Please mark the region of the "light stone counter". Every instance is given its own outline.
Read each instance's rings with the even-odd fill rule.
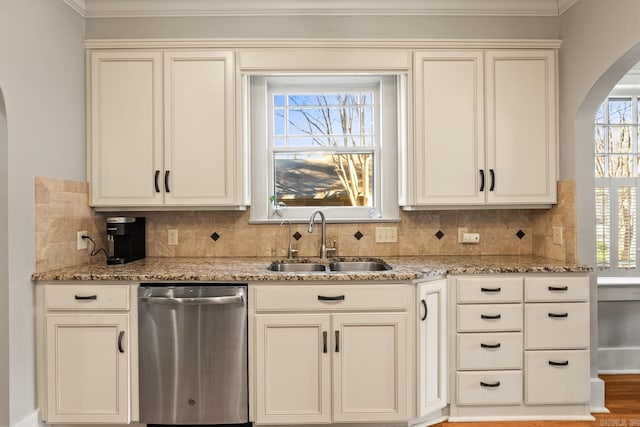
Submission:
[[[148,282],[179,281],[242,282],[272,281],[391,281],[423,279],[431,277],[442,277],[448,274],[534,273],[582,273],[591,271],[591,267],[582,265],[570,264],[551,259],[533,256],[426,256],[424,257],[383,257],[384,261],[392,266],[392,270],[371,272],[276,272],[268,270],[268,265],[274,260],[269,258],[149,258],[122,265],[109,266],[104,263],[93,263],[33,274],[31,278],[35,281],[125,281]],[[316,258],[305,258],[297,261],[323,262]],[[351,258],[335,258],[343,261]]]

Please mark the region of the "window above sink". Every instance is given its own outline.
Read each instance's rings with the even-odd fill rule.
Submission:
[[[398,104],[399,76],[351,74],[340,75],[318,74],[286,76],[251,76],[250,81],[252,172],[252,197],[251,222],[290,221],[306,221],[312,211],[321,208],[332,221],[398,220],[397,191]]]

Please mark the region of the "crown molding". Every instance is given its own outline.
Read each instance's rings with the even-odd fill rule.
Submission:
[[[62,0],[85,18],[140,17],[230,16],[276,16],[299,15],[411,15],[488,16],[558,16],[579,0],[396,0],[392,2],[388,0],[270,0],[267,7],[264,0],[238,0],[234,1],[224,0]]]
[[[62,1],[82,16],[86,18],[86,1],[84,0],[62,0]]]

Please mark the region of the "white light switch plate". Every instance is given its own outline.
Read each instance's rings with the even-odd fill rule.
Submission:
[[[173,245],[171,246],[178,245],[178,230],[176,229],[171,229],[169,230],[168,231],[168,245]]]

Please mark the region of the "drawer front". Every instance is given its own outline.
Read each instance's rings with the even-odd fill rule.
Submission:
[[[457,339],[458,370],[475,370],[522,369],[523,349],[523,337],[522,333],[482,333],[478,334],[458,334]]]
[[[523,323],[523,311],[521,304],[487,304],[483,305],[459,305],[457,308],[458,332],[474,332],[497,331],[521,331]]]
[[[539,277],[529,277],[525,278],[525,301],[529,302],[574,301],[587,301],[589,294],[589,280],[587,276],[569,276],[569,277],[549,275],[550,276],[543,275]]]
[[[457,301],[460,303],[514,303],[521,302],[523,298],[523,277],[484,277],[480,278],[468,277],[462,277],[457,279]]]
[[[45,285],[45,306],[47,310],[129,310],[129,286],[125,285]]]
[[[456,400],[458,405],[498,405],[521,404],[522,400],[522,371],[486,371],[484,372],[456,372],[457,392]]]
[[[587,403],[590,398],[590,370],[589,351],[585,350],[576,351],[525,351],[525,368],[526,372],[525,393],[525,401],[529,404],[557,404]]]
[[[255,311],[332,311],[370,309],[386,311],[406,311],[409,304],[409,298],[406,286],[402,285],[347,285],[297,286],[293,285],[283,286],[255,286]]]
[[[525,304],[525,349],[580,349],[589,347],[590,327],[589,317],[590,309],[588,303],[545,303],[541,304]]]

